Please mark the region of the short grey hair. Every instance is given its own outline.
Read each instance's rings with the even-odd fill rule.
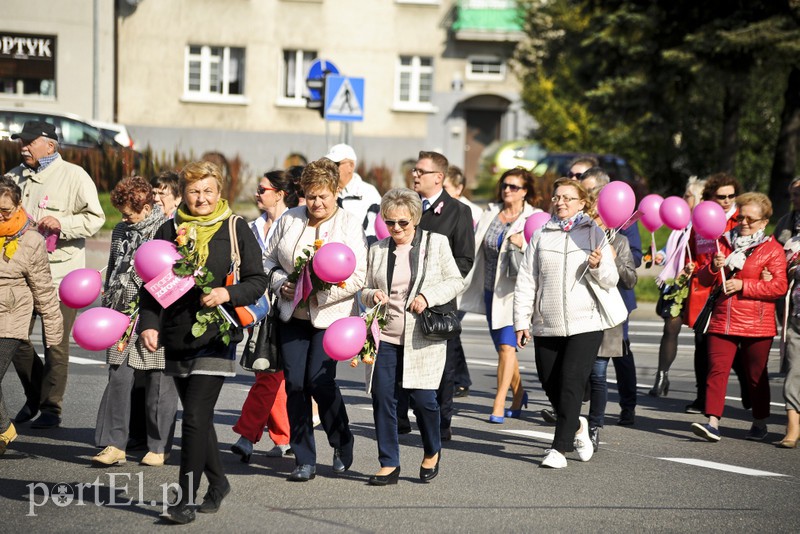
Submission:
[[[418,194],[407,188],[394,188],[385,193],[382,198],[380,208],[381,217],[385,220],[387,212],[397,209],[407,209],[415,226],[419,224],[422,214],[422,204]]]
[[[588,169],[581,174],[580,181],[582,182],[587,179],[594,178],[596,183],[595,184],[594,190],[598,191],[610,182],[610,178],[604,169],[598,166],[595,166]]]

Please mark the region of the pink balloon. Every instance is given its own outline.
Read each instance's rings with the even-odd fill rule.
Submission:
[[[635,208],[636,202],[634,191],[627,183],[620,181],[613,181],[603,187],[599,194],[597,209],[600,216],[607,228],[617,228],[624,224],[631,216]]]
[[[339,361],[349,360],[359,354],[366,341],[367,332],[365,320],[360,317],[346,317],[335,321],[328,327],[323,336],[323,347],[326,354],[333,359]]]
[[[329,283],[338,283],[343,281],[350,277],[356,268],[356,259],[352,250],[346,244],[335,242],[329,242],[321,247],[314,255],[312,264],[315,274],[322,280]]]
[[[113,309],[99,307],[88,310],[80,314],[75,321],[72,332],[73,338],[77,344],[86,350],[95,351],[104,350],[116,344],[125,332],[130,323],[130,317]]]
[[[102,289],[103,282],[99,271],[91,269],[81,268],[72,271],[64,277],[59,286],[58,291],[60,300],[67,306],[71,308],[78,309],[85,307],[93,303],[100,294]]]
[[[183,257],[178,253],[176,245],[172,242],[165,240],[155,239],[144,243],[137,249],[134,255],[134,268],[137,273],[145,283],[149,282],[168,268],[173,266],[176,261]]]
[[[714,201],[702,201],[694,209],[692,215],[692,221],[693,227],[698,234],[707,239],[716,239],[720,237],[725,230],[727,223],[726,214],[722,207]]]
[[[670,196],[663,201],[659,209],[659,214],[661,219],[664,224],[673,230],[682,230],[688,225],[691,219],[691,211],[686,201],[679,197],[675,196]]]
[[[524,228],[524,233],[525,241],[528,242],[535,231],[536,231],[543,226],[550,220],[551,216],[548,212],[536,212],[527,218]]]
[[[374,226],[375,234],[378,239],[383,239],[389,237],[390,233],[385,223],[380,215],[377,215],[375,219]]]
[[[664,200],[659,194],[651,194],[646,196],[640,201],[638,209],[642,213],[642,217],[640,220],[647,230],[651,232],[654,232],[663,225],[659,212],[660,207]]]

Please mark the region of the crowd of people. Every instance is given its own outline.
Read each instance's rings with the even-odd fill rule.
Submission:
[[[595,205],[609,178],[593,158],[579,158],[553,186],[549,204],[541,201],[531,172],[517,167],[499,176],[494,201],[483,211],[464,197],[464,175],[437,152],[421,151],[412,171],[413,188],[394,188],[382,195],[358,175],[354,148],[341,144],[308,165],[266,172],[253,195],[261,215],[249,224],[235,214],[224,197],[221,169],[206,161],[189,163],[178,173],[163,173],[149,181],[135,175],[119,181],[110,198],[123,219],[112,232],[102,305],[132,316],[134,327],[106,353],[109,378],[98,409],[94,444],[102,450],[91,461],[103,465],[123,464],[137,445],[148,449],[140,463],[160,467],[170,458],[179,399],[182,404],[179,491],[166,516],[175,523],[192,522],[196,512],[215,513],[231,488],[222,466],[213,415],[225,378],[236,375],[236,347],[246,333],[216,319],[218,308],[251,305],[265,294],[275,298],[281,368],[258,371],[233,430],[240,438],[230,448],[247,463],[266,428],[274,445],[267,456],[295,458],[288,481],[305,482],[315,479],[318,461],[314,427],[320,423],[332,450],[332,471],[344,474],[353,464],[355,440],[336,376],[337,361],[325,354],[325,331],[337,320],[381,307],[385,318],[375,342],[377,350],[365,382],[372,401],[379,469],[367,480],[373,486],[397,484],[402,466],[398,435],[412,431],[407,411],[413,409],[423,445],[418,478],[427,484],[439,474],[444,443],[452,439],[453,398],[467,396],[471,383],[459,335],[442,337],[423,328],[424,318],[445,309],[483,314],[497,354],[497,385],[487,423],[502,424],[528,407],[528,392],[520,374],[517,352],[532,343],[539,380],[551,406],[541,415],[555,426],[555,437],[540,466],[564,469],[573,450],[584,463],[597,451],[608,398],[607,365],[615,364],[622,426],[635,424],[636,372],[626,319],[637,304],[633,292],[643,251],[636,226],[608,229]],[[770,407],[767,363],[772,342],[782,324],[785,352],[787,429],[777,446],[794,449],[800,436],[800,256],[800,177],[789,186],[793,209],[779,221],[773,237],[765,234],[773,206],[763,193],[743,193],[735,177],[722,173],[687,183],[685,199],[692,206],[705,199],[719,203],[729,222],[718,241],[703,238],[690,227],[673,232],[654,260],[664,267],[657,280],[664,298],[657,307],[665,323],[651,397],[669,396],[669,370],[677,355],[677,336],[683,324],[695,328],[696,398],[685,410],[708,417],[686,429],[704,440],[718,442],[729,373],[735,369],[753,419],[747,440],[765,440]],[[17,436],[17,424],[43,429],[59,427],[66,381],[70,331],[77,311],[57,302],[56,288],[67,273],[85,266],[84,242],[101,227],[105,218],[93,183],[84,170],[61,159],[54,126],[34,120],[17,133],[24,162],[0,179],[0,380],[13,361],[27,400],[12,421],[0,394],[0,455]],[[175,242],[199,282],[165,309],[146,289],[132,261],[139,247],[154,238]],[[302,262],[326,243],[346,243],[356,260],[352,274],[340,283],[304,285]],[[39,315],[46,355],[42,364],[29,339]],[[525,238],[526,221],[548,205],[550,218]],[[193,506],[203,474],[209,487],[199,507]],[[233,249],[238,252],[237,283],[229,286]],[[389,237],[378,237],[377,217],[384,222]]]

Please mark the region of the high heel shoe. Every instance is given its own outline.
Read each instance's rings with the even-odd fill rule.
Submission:
[[[504,417],[515,418],[520,418],[521,416],[522,407],[528,408],[528,396],[527,392],[524,392],[522,398],[520,405],[520,408],[516,409],[511,409],[505,410]]]
[[[799,440],[784,439],[774,443],[779,448],[792,449],[797,448],[797,441]]]
[[[400,472],[400,466],[397,466],[393,471],[386,475],[374,475],[369,477],[368,484],[375,486],[381,486],[394,485],[398,483]]]
[[[503,424],[504,422],[504,416],[496,416],[492,414],[490,414],[489,419],[488,419],[490,423],[497,424]]]
[[[651,389],[648,394],[653,397],[666,397],[668,394],[670,384],[667,371],[658,371],[656,375],[656,380],[654,385]]]
[[[439,471],[439,467],[442,454],[442,450],[438,451],[437,462],[433,468],[425,468],[420,465],[419,477],[422,482],[427,483],[438,475]]]

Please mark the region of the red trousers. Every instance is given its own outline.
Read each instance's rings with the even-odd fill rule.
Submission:
[[[242,409],[241,414],[232,430],[255,444],[261,440],[265,424],[268,428],[270,437],[276,445],[288,445],[290,429],[286,407],[286,398],[284,373],[282,371],[273,373],[257,372],[255,382],[249,392]]]
[[[770,413],[770,393],[767,370],[767,364],[773,337],[762,337],[754,338],[716,334],[708,334],[708,358],[709,370],[707,378],[707,389],[705,409],[706,415],[721,418],[723,413],[729,376],[737,349],[741,348],[742,362],[752,405],[753,419],[766,419]]]

